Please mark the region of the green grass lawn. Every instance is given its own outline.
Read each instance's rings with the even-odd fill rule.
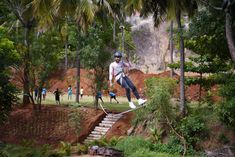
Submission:
[[[117,100],[120,102],[118,103],[117,104],[115,100],[112,100],[112,103],[110,103],[110,98],[107,96],[103,96],[104,105],[103,103],[103,105],[105,109],[115,111],[124,111],[130,109],[127,98],[125,97],[119,97],[118,95]],[[68,100],[68,96],[69,95],[65,94],[60,97],[61,105],[64,106],[77,106],[77,105],[75,101],[75,96],[73,93],[72,100]],[[82,106],[94,107],[94,103],[95,99],[93,96],[89,96],[85,95],[80,101],[79,105]],[[42,104],[45,105],[56,105],[55,98],[54,94],[50,92],[48,92],[45,100],[42,100]],[[137,100],[134,98],[133,97],[133,101],[136,105],[137,104]],[[22,101],[22,95],[19,95],[20,101],[21,103]],[[99,102],[101,102],[100,99]]]

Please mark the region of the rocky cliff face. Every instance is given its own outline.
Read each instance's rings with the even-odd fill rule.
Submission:
[[[133,40],[135,44],[136,48],[136,52],[138,60],[136,64],[133,65],[133,67],[142,71],[146,73],[156,73],[160,71],[165,70],[166,66],[165,63],[170,61],[170,56],[168,48],[169,38],[169,32],[168,34],[167,30],[169,27],[169,23],[165,22],[162,23],[159,27],[160,28],[154,28],[154,23],[152,17],[147,18],[145,19],[141,18],[138,16],[133,16],[127,19],[127,20],[132,26],[132,32]]]

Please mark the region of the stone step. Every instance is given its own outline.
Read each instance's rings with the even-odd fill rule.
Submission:
[[[117,121],[122,117],[122,115],[112,114],[108,114],[101,122],[100,124],[99,122],[99,126],[96,126],[92,132],[90,134],[84,141],[84,143],[88,143],[94,141],[94,140],[98,140],[104,136],[105,136],[107,132],[112,126]]]
[[[99,126],[104,127],[110,127],[108,128],[112,127],[112,124],[106,124],[100,123]]]
[[[99,140],[101,138],[99,137],[92,137],[88,136],[87,139],[90,140]]]
[[[121,118],[105,118],[102,120],[107,121],[114,121],[115,122]]]
[[[107,124],[114,124],[116,122],[112,121],[104,120],[100,123]]]
[[[101,138],[102,136],[103,135],[91,134],[87,137],[90,137]]]
[[[106,131],[110,129],[111,128],[107,127],[96,126],[94,130],[99,130]]]
[[[121,115],[114,115],[116,114],[112,115],[109,114],[105,117],[108,118],[121,118],[123,116]]]
[[[105,135],[107,131],[103,132],[104,131],[92,131],[91,134],[104,135]]]
[[[84,143],[86,144],[91,142],[95,140],[87,139],[85,139]]]

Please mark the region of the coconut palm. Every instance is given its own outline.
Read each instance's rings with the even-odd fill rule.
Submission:
[[[45,2],[44,0],[34,0],[33,3],[35,9],[34,10],[37,16],[40,20],[41,31],[42,30],[43,30],[54,23],[56,18],[63,18],[66,16],[74,17],[73,18],[77,25],[78,32],[82,32],[80,31],[86,32],[89,26],[93,22],[95,15],[95,13],[103,8],[107,8],[110,14],[111,12],[112,14],[111,8],[109,4],[112,0],[106,1],[108,0],[100,0],[96,1],[88,0],[50,0]],[[80,64],[79,51],[79,47],[77,47],[76,58],[77,71],[76,94],[76,102],[79,102],[80,76]],[[78,42],[79,40],[79,35],[78,37]]]
[[[126,9],[132,10],[132,14],[135,9],[141,13],[141,16],[148,16],[149,14],[153,14],[154,23],[156,27],[160,24],[161,21],[167,19],[175,19],[177,23],[178,27],[179,38],[180,44],[180,96],[180,110],[182,115],[184,116],[185,114],[185,94],[184,79],[185,81],[184,74],[184,66],[185,62],[184,49],[184,41],[182,33],[182,30],[181,17],[183,13],[187,13],[189,15],[187,16],[192,16],[195,11],[197,8],[197,4],[195,0],[168,0],[164,1],[160,0],[129,0]]]

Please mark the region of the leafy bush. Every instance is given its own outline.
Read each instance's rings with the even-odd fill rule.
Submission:
[[[60,154],[56,152],[54,152],[52,151],[50,146],[48,145],[44,145],[40,148],[36,148],[28,147],[13,145],[7,145],[2,149],[0,149],[0,157],[60,157],[64,156]]]
[[[186,140],[187,143],[195,148],[197,142],[202,139],[205,138],[207,133],[208,133],[207,128],[204,122],[201,117],[195,116],[189,116],[182,119],[181,120],[179,126],[176,128],[179,130]]]
[[[124,152],[124,156],[131,157],[162,157],[175,157],[180,156],[180,153],[181,155],[183,151],[183,147],[182,145],[178,139],[174,137],[169,139],[169,143],[167,144],[156,143],[156,144],[151,143],[150,140],[147,140],[143,138],[134,136],[129,136],[131,137],[124,138],[120,141],[119,141],[115,147],[115,148]],[[187,154],[194,155],[195,153],[196,152],[191,149],[189,149]]]
[[[9,72],[7,69],[11,66],[15,64],[19,58],[19,57],[15,49],[14,44],[13,42],[9,40],[7,35],[7,31],[4,27],[0,26],[0,123],[4,122],[7,118],[11,109],[13,104],[17,101],[16,92],[16,88],[10,83],[9,78],[10,73]]]
[[[228,126],[232,128],[234,131],[235,129],[235,98],[232,98],[232,99],[225,101],[221,102],[221,103],[218,109],[219,115],[219,119]]]
[[[174,91],[176,86],[176,80],[169,78],[157,78],[153,77],[145,80],[145,84],[147,88],[147,89],[146,93],[148,97],[152,97],[155,92],[154,93],[154,88],[152,87],[164,87],[166,91],[170,93],[171,94],[173,94]]]
[[[174,155],[166,153],[158,152],[151,151],[148,149],[144,149],[142,148],[138,150],[134,153],[130,155],[127,156],[130,157],[180,157],[180,155],[175,155],[174,153]]]
[[[78,154],[86,154],[88,151],[88,146],[87,145],[83,145],[79,143],[77,144]]]
[[[137,123],[143,121],[148,120],[149,125],[154,124],[156,124],[156,121],[160,121],[167,117],[170,119],[174,116],[174,112],[173,112],[171,103],[170,102],[171,95],[172,95],[176,86],[176,81],[170,78],[150,78],[144,81],[147,87],[146,93],[149,98],[148,104],[144,110],[138,110],[136,113],[137,115],[133,123]]]
[[[225,84],[220,86],[220,90],[219,91],[221,96],[224,98],[220,104],[219,109],[218,107],[219,119],[228,126],[235,130],[235,78],[234,73],[233,75],[229,75],[226,77],[227,79],[225,83]]]
[[[154,144],[153,149],[155,152],[160,152],[174,154],[182,154],[184,150],[183,146],[182,145],[178,139],[174,138],[174,140],[170,139],[168,144],[162,144],[160,143]]]
[[[66,142],[61,141],[60,143],[60,147],[58,151],[59,154],[62,154],[66,156],[70,156],[71,152],[71,144]]]
[[[145,138],[138,137],[130,136],[126,138],[124,138],[118,142],[116,146],[115,147],[115,148],[124,152],[124,156],[129,156],[133,154],[138,151],[138,150],[143,149],[149,150],[152,146],[152,145],[151,141],[147,140],[143,139]]]
[[[219,91],[221,96],[227,100],[229,100],[235,97],[235,75],[233,74],[229,74],[224,76],[226,79],[225,84],[221,85]]]

